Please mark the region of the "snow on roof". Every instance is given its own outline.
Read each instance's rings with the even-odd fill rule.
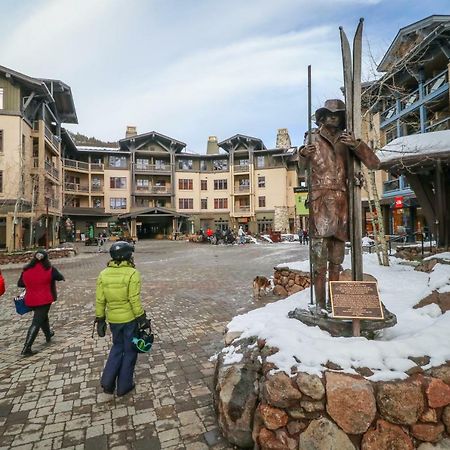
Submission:
[[[116,153],[121,151],[122,150],[118,147],[116,148],[110,147],[90,146],[82,146],[76,145],[78,151],[87,152],[112,152]],[[130,152],[122,151],[122,153],[128,153]]]
[[[422,156],[428,156],[442,154],[450,155],[450,130],[438,131],[411,135],[400,137],[392,141],[383,147],[377,154],[382,164],[403,159],[416,158]]]
[[[317,327],[310,327],[297,320],[288,318],[288,312],[298,307],[306,309],[310,298],[309,288],[276,302],[235,317],[227,326],[229,332],[241,332],[241,338],[256,336],[266,340],[267,345],[279,348],[278,352],[267,358],[267,362],[272,362],[281,370],[290,375],[293,365],[300,371],[317,374],[325,370],[325,364],[330,361],[342,367],[344,372],[356,374],[355,368],[368,367],[375,373],[367,379],[374,381],[401,379],[407,378],[406,371],[416,365],[408,357],[430,356],[430,363],[424,369],[443,364],[450,359],[450,348],[442,343],[450,342],[450,311],[443,314],[437,304],[431,304],[419,309],[413,309],[414,305],[433,291],[446,292],[450,286],[450,265],[437,263],[430,274],[416,271],[412,267],[399,264],[402,260],[391,258],[391,267],[379,266],[376,254],[364,254],[364,272],[369,273],[376,277],[381,300],[387,308],[397,316],[397,323],[394,327],[379,331],[376,340],[369,340],[362,337],[334,337]],[[309,270],[308,260],[301,263],[287,263],[279,266]],[[239,360],[239,349],[229,347],[222,350],[233,360]],[[350,268],[350,258],[347,256],[344,262],[344,268]]]

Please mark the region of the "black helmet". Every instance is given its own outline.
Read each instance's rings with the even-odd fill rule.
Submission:
[[[111,246],[109,251],[112,259],[118,261],[130,260],[134,251],[134,246],[129,243],[125,241],[117,241]]]

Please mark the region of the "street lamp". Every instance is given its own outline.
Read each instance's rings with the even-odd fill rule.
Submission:
[[[49,247],[49,235],[48,231],[49,225],[49,202],[50,198],[47,196],[45,196],[46,215],[45,230],[45,248],[48,249]]]

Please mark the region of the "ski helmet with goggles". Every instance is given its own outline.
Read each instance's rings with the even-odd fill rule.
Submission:
[[[125,241],[118,241],[112,244],[109,251],[112,259],[116,261],[121,261],[130,260],[134,251],[134,246],[129,243]]]
[[[154,339],[154,337],[153,333],[149,334],[144,330],[139,330],[138,333],[137,337],[132,338],[132,342],[135,346],[138,352],[141,353],[146,353],[150,351],[151,350]]]

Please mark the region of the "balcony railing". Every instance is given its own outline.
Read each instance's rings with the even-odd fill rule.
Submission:
[[[45,125],[45,129],[44,132],[46,137],[51,143],[55,148],[59,150],[60,138],[57,136],[55,136],[47,125]]]
[[[100,163],[91,163],[90,165],[91,171],[103,171],[104,169],[104,164]]]
[[[249,165],[247,164],[243,164],[241,165],[234,165],[234,172],[248,172],[249,170]]]
[[[88,193],[89,191],[89,186],[87,185],[81,185],[77,183],[74,183],[66,182],[64,186],[66,191],[70,191]]]
[[[63,159],[63,164],[65,168],[72,168],[78,170],[88,171],[89,169],[89,163],[85,162],[68,159]]]
[[[103,192],[104,188],[103,185],[92,185],[91,187],[91,191],[94,192]]]
[[[138,192],[156,194],[171,194],[171,189],[166,187],[156,186],[136,186],[136,191]]]
[[[60,204],[58,199],[53,198],[49,198],[47,199],[46,200],[46,206],[47,204],[49,208],[58,209]]]
[[[45,161],[45,171],[49,174],[54,178],[58,180],[59,180],[59,172],[57,168],[52,165],[49,161]]]
[[[235,192],[238,193],[249,193],[250,191],[250,186],[246,185],[243,185],[239,186],[235,186]]]
[[[424,95],[427,96],[434,93],[446,83],[448,83],[448,70],[445,70],[433,78],[425,84],[424,85]]]
[[[235,212],[250,212],[250,206],[236,206],[235,208]]]
[[[137,164],[136,162],[135,166],[135,170],[138,171],[150,171],[169,172],[171,171],[171,167],[170,163],[169,163],[165,165],[145,164]]]
[[[393,180],[386,181],[382,184],[384,184],[384,190],[385,194],[387,192],[395,191],[400,189],[400,183],[399,179],[395,179]]]
[[[429,132],[439,131],[446,130],[450,129],[450,117],[446,117],[448,118],[443,119],[438,122],[434,123],[426,128],[426,131]]]

